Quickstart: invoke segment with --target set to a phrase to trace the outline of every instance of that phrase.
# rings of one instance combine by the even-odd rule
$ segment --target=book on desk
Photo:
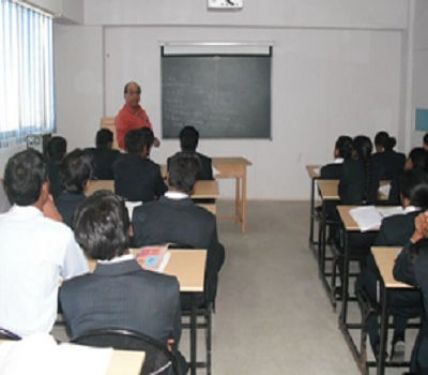
[[[350,214],[354,220],[358,225],[361,232],[364,232],[372,230],[376,230],[380,228],[382,220],[387,217],[399,214],[405,214],[405,210],[400,206],[386,206],[382,207],[370,206],[362,206],[354,208],[349,211]]]

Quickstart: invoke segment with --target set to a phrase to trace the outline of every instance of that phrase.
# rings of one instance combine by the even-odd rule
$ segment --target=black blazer
[[[213,180],[212,159],[200,153],[196,152],[194,152],[194,153],[198,158],[200,162],[200,169],[197,174],[196,179],[197,180]],[[167,167],[169,170],[169,166],[171,157],[170,156],[167,160]],[[193,155],[193,152],[188,152],[192,153]]]
[[[67,224],[71,229],[73,222],[74,213],[76,209],[86,198],[84,194],[75,194],[64,191],[56,198],[55,203],[57,208],[63,219],[65,224]]]
[[[324,166],[320,169],[320,175],[321,179],[333,179],[338,180],[340,179],[342,175],[342,171],[343,163],[331,163]]]
[[[92,178],[100,180],[114,180],[113,167],[114,163],[121,154],[118,150],[108,149],[88,148],[90,149],[85,150],[91,158],[93,170],[92,173]]]
[[[47,161],[47,169],[49,184],[49,191],[50,193],[53,197],[55,199],[60,195],[63,189],[62,182],[60,176],[60,163],[55,163],[51,161]]]
[[[378,191],[381,180],[391,180],[391,188],[388,201],[382,203],[394,204],[398,204],[400,200],[399,197],[399,179],[404,170],[405,158],[404,154],[391,150],[373,154],[371,158],[370,169],[370,182],[368,196],[369,202],[375,203],[377,200]]]
[[[367,175],[366,168],[363,161],[350,159],[349,160],[345,160],[342,166],[342,174],[340,178],[338,190],[341,204],[346,205],[362,205],[366,198],[366,190],[368,177]]]
[[[414,221],[416,217],[420,212],[419,210],[405,214],[401,215],[400,214],[387,217],[382,220],[381,226],[378,234],[374,242],[374,246],[404,246],[409,240],[415,230]]]
[[[110,264],[98,264],[94,272],[90,273],[65,281],[60,290],[60,300],[64,317],[72,339],[77,337],[90,330],[108,328],[118,328],[134,330],[150,336],[165,343],[168,338],[174,338],[178,345],[181,333],[181,316],[178,280],[174,277],[143,270],[134,259]]]
[[[130,201],[139,201],[146,202],[151,201],[161,196],[166,192],[167,188],[162,178],[159,165],[149,159],[141,157],[138,155],[122,154],[115,163],[113,167],[115,184],[115,193]]]
[[[207,249],[207,265],[205,279],[205,294],[208,301],[214,301],[216,294],[218,275],[224,261],[225,255],[224,247],[218,241],[216,218],[208,211],[194,204],[190,198],[175,200],[170,199],[163,196],[158,201],[145,204],[134,209],[133,216],[134,241],[136,246],[142,246],[172,242],[197,248]]]

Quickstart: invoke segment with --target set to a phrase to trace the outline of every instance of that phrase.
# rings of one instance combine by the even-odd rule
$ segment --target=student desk
[[[320,177],[319,171],[320,165],[306,165],[306,169],[311,182],[310,184],[311,188],[310,193],[310,223],[309,242],[309,246],[312,247],[317,244],[314,240],[314,232],[315,210],[315,184],[316,180]]]
[[[213,165],[218,172],[218,173],[215,177],[219,179],[235,179],[235,214],[232,218],[241,225],[241,232],[245,232],[246,228],[247,202],[247,167],[253,164],[243,157],[214,157],[212,160]]]
[[[164,273],[176,277],[180,286],[180,292],[191,293],[191,295],[204,292],[204,282],[207,252],[205,249],[172,249],[167,251],[170,251],[171,256],[165,269]],[[190,317],[190,352],[191,356],[190,363],[192,375],[196,374],[196,334],[197,330],[196,323],[196,306],[192,305],[192,309]],[[96,262],[92,260],[88,260],[89,268],[92,272],[96,266]],[[130,249],[131,253],[136,254],[139,249]]]
[[[108,369],[106,375],[121,375],[125,374],[130,375],[139,375],[142,367],[144,363],[145,356],[145,352],[141,351],[122,350],[118,350],[114,349],[111,357]],[[10,341],[5,339],[0,339],[0,345],[4,342]]]
[[[414,289],[414,287],[398,281],[393,278],[393,271],[395,260],[401,249],[401,247],[372,247],[371,250],[380,274],[380,300],[381,308],[380,331],[380,343],[379,358],[377,364],[377,375],[383,375],[385,371],[386,360],[385,356],[387,343],[388,327],[388,313],[387,309],[388,293],[393,290],[402,289]],[[410,365],[407,363],[402,363],[403,367]]]
[[[194,188],[194,191],[191,197],[195,200],[202,199],[217,199],[219,195],[219,188],[217,180],[211,180],[209,181],[197,181]],[[106,190],[114,192],[114,180],[89,180],[87,186],[85,190],[85,195],[88,196],[92,195],[95,191],[102,190]],[[206,209],[215,215],[216,213],[216,207],[215,203],[200,203],[196,202],[197,204]]]
[[[338,190],[338,180],[317,180],[318,190],[322,201],[321,208],[321,212],[320,233],[318,245],[318,258],[319,274],[332,304],[335,309],[336,305],[336,300],[334,296],[334,288],[328,284],[326,277],[335,273],[328,274],[325,270],[326,264],[326,235],[328,222],[327,217],[326,206],[328,202],[335,202],[339,201]]]

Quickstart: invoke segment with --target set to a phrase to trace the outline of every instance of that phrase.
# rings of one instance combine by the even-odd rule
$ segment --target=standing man
[[[143,128],[148,128],[152,129],[152,125],[148,116],[144,109],[139,104],[140,100],[141,88],[136,82],[132,81],[126,84],[124,88],[124,92],[125,104],[119,112],[115,119],[116,132],[117,136],[117,140],[120,148],[124,150],[124,140],[125,136],[128,131]],[[159,147],[160,143],[159,139],[155,138],[154,146]]]

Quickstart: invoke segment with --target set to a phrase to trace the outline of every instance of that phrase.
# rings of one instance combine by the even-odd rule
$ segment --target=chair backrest
[[[72,342],[83,345],[95,347],[111,347],[122,350],[136,350],[145,352],[144,364],[140,374],[147,375],[164,375],[173,373],[170,371],[172,368],[175,375],[176,373],[176,363],[174,355],[166,348],[166,346],[155,339],[141,333],[129,330],[121,329],[100,329],[98,330],[89,331],[74,339]]]
[[[0,339],[17,340],[21,340],[21,337],[11,332],[6,329],[0,327]]]

